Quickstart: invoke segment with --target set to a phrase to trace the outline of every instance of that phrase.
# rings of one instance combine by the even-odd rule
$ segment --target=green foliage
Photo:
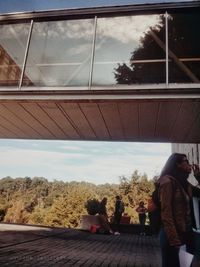
[[[26,223],[33,224],[54,226],[76,228],[80,227],[81,216],[88,213],[93,214],[97,214],[97,203],[105,197],[108,199],[107,206],[108,215],[112,216],[114,211],[116,195],[121,195],[125,206],[125,211],[131,218],[131,222],[134,223],[138,222],[138,215],[135,210],[135,208],[142,199],[146,204],[150,194],[154,188],[154,181],[147,178],[146,174],[141,175],[135,170],[130,178],[123,176],[119,178],[119,185],[111,184],[95,185],[91,183],[81,182],[66,182],[58,181],[48,182],[48,180],[42,177],[37,177],[31,178],[27,177],[14,179],[10,177],[6,177],[0,180],[0,219],[5,222]]]

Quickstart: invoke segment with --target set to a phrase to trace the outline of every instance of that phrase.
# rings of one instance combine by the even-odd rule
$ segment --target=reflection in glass
[[[18,86],[20,80],[21,72],[22,67],[24,59],[26,47],[30,24],[12,24],[8,25],[0,25],[0,86]],[[25,76],[26,83],[31,83],[31,81]]]
[[[34,86],[88,86],[90,66],[93,35],[93,19],[89,19],[87,20],[57,21],[34,23],[26,67],[25,73],[32,82]]]
[[[93,85],[133,84],[156,83],[165,83],[165,26],[164,22],[165,20],[163,15],[149,15],[145,16],[132,16],[126,17],[104,18],[98,19],[97,24],[95,55],[93,78]]]
[[[190,13],[186,13],[178,14],[171,14],[169,18],[169,82],[178,83],[200,83],[200,37],[198,28],[200,24],[200,18],[199,13]]]

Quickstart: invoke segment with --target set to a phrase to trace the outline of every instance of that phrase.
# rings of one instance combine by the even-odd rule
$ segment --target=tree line
[[[96,199],[100,200],[104,197],[107,197],[108,201],[107,205],[108,215],[110,216],[114,213],[115,199],[115,195],[121,195],[125,206],[125,211],[131,218],[131,223],[138,223],[138,217],[135,208],[141,200],[146,203],[154,188],[154,180],[149,180],[146,174],[140,174],[136,169],[129,179],[125,176],[119,177],[119,184],[108,184],[96,185],[91,183],[74,181],[70,182],[57,181],[49,182],[46,178],[40,177],[36,177],[32,178],[28,177],[22,178],[17,178],[7,177],[0,179],[0,220],[4,222],[30,224],[43,225],[61,227],[76,228],[80,227],[81,216],[87,213],[85,206],[86,202],[90,199]]]

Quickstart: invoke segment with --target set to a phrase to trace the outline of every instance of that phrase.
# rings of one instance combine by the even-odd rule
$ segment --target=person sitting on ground
[[[137,213],[138,211],[140,226],[140,235],[145,235],[145,230],[146,214],[147,210],[145,206],[144,207],[144,203],[145,202],[141,201],[140,200],[139,205],[136,209]]]
[[[100,226],[102,230],[102,233],[104,230],[104,233],[108,233],[113,234],[113,232],[110,226],[108,219],[107,208],[106,210],[107,199],[105,196],[100,203],[99,206],[99,212]]]

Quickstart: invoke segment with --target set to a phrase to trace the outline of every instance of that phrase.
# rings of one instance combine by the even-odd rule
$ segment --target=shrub
[[[96,199],[90,199],[85,203],[85,207],[89,215],[96,215],[98,213],[99,209],[99,201]]]
[[[0,209],[0,221],[4,221],[3,220],[5,216],[6,212],[4,209]]]

